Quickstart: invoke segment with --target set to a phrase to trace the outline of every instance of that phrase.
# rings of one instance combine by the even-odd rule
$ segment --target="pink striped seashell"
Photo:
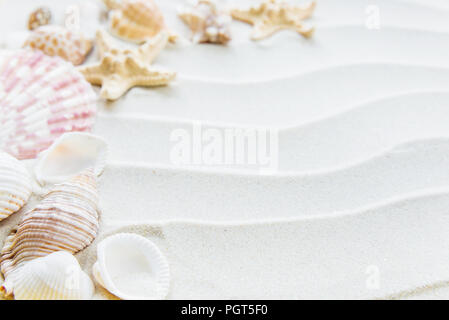
[[[65,182],[54,186],[32,210],[24,213],[18,226],[14,228],[6,239],[0,253],[0,268],[5,280],[0,290],[5,292],[7,296],[13,293],[18,283],[21,269],[30,261],[58,251],[65,251],[74,254],[89,246],[96,236],[99,228],[99,210],[98,205],[99,199],[97,187],[97,179],[93,169],[87,169]]]
[[[25,50],[20,50],[6,54],[0,63],[0,148],[19,159],[29,159],[36,158],[41,151],[45,150],[61,135],[66,132],[81,131],[81,132],[90,131],[95,121],[97,96],[90,85],[71,63],[65,61],[58,57],[50,57],[39,51]]]

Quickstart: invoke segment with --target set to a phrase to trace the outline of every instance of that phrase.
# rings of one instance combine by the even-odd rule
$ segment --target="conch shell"
[[[156,245],[146,238],[136,234],[128,233],[119,233],[106,238],[99,243],[97,247],[97,261],[93,267],[93,274],[98,283],[110,292],[121,299],[138,300],[143,300],[164,299],[168,295],[170,283],[169,266],[165,257]]]
[[[86,273],[82,271],[78,262],[73,255],[65,251],[58,251],[43,257],[37,258],[27,263],[19,270],[8,277],[8,281],[1,287],[2,291],[11,291],[10,286],[14,287],[13,291],[15,300],[86,300],[92,297],[94,290],[94,286],[92,281]]]
[[[21,162],[5,152],[0,152],[0,220],[2,220],[21,209],[28,200],[31,194],[32,184],[31,178],[25,166]]]
[[[50,56],[58,56],[70,62],[74,65],[78,65],[84,62],[85,58],[92,48],[93,44],[91,40],[84,38],[81,33],[71,31],[63,27],[55,25],[45,25],[34,30],[26,41],[24,47],[41,50],[41,51]]]
[[[162,31],[167,29],[164,20],[162,13],[153,0],[123,0],[119,2],[116,1],[104,0],[105,4],[112,10],[109,17],[109,28],[111,33],[125,40],[138,43],[142,43],[155,36]],[[170,36],[170,41],[174,41],[174,36]]]
[[[16,229],[7,238],[1,252],[0,266],[6,282],[6,295],[10,295],[15,289],[15,275],[27,262],[37,258],[46,256],[51,253],[58,251],[66,251],[73,254],[83,249],[90,244],[97,235],[99,224],[98,196],[96,182],[96,177],[92,169],[88,169],[64,183],[55,186],[34,209],[24,214],[22,220]]]
[[[198,43],[212,43],[225,44],[231,40],[230,24],[232,20],[231,16],[223,11],[219,11],[214,3],[209,0],[199,0],[193,8],[184,8],[178,15],[189,27],[192,31],[192,41]]]

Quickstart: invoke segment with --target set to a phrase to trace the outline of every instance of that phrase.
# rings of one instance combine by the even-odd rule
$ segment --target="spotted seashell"
[[[42,26],[46,25],[50,23],[52,17],[50,9],[46,7],[40,7],[31,13],[29,17],[28,24],[28,28],[29,30],[33,30],[41,26]]]
[[[28,200],[32,192],[32,183],[31,178],[26,168],[21,162],[5,152],[0,152],[0,220],[2,220],[21,209]]]
[[[192,40],[196,43],[210,43],[225,44],[231,40],[230,26],[232,19],[230,15],[222,11],[219,11],[214,3],[209,0],[199,0],[195,6],[191,8],[185,8],[179,12],[179,16],[189,27],[192,31]]]
[[[24,47],[41,50],[41,51],[50,56],[58,56],[70,62],[74,65],[78,65],[82,63],[92,48],[92,41],[84,38],[81,33],[73,32],[63,27],[55,25],[49,25],[40,27],[33,31],[26,41]]]
[[[47,149],[55,140],[65,132],[82,131],[90,131],[95,121],[97,97],[91,86],[75,68],[72,64],[57,57],[50,57],[39,51],[29,50],[20,50],[18,51],[7,52],[0,63],[0,148],[18,159],[33,159],[42,151]]]
[[[83,249],[93,241],[97,234],[99,223],[98,196],[96,178],[93,170],[89,169],[67,181],[54,187],[33,210],[24,213],[22,220],[17,227],[7,238],[1,252],[0,265],[6,284],[6,295],[10,295],[14,290],[14,276],[27,262],[37,258],[46,256],[57,251],[66,251],[73,254]]]
[[[58,251],[43,257],[37,258],[25,264],[21,269],[9,276],[7,281],[1,287],[2,291],[7,292],[13,292],[15,300],[86,300],[91,298],[93,294],[94,288],[92,281],[87,274],[83,272],[76,258],[71,254],[65,251]]]
[[[129,41],[140,43],[145,41],[149,38],[153,37],[165,28],[164,19],[162,13],[153,0],[122,0],[119,4],[115,4],[116,9],[112,10],[110,14],[110,32],[115,35]]]

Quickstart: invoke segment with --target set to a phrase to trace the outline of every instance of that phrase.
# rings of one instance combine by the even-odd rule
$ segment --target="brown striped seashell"
[[[98,196],[96,178],[92,169],[88,169],[64,183],[55,186],[34,209],[24,214],[21,222],[11,233],[7,238],[1,252],[0,265],[5,281],[2,288],[6,296],[13,294],[17,275],[27,262],[37,258],[46,256],[57,251],[66,251],[73,254],[79,252],[90,244],[97,235],[99,224]]]

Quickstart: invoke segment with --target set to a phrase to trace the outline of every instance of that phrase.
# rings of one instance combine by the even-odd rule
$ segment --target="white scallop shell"
[[[99,243],[97,247],[97,255],[98,259],[93,268],[93,274],[98,283],[110,292],[121,299],[138,300],[164,299],[168,294],[170,282],[169,267],[167,260],[156,245],[149,240],[137,234],[123,233],[119,233],[106,238]]]
[[[32,180],[25,166],[21,162],[5,152],[0,152],[0,221],[21,209],[28,200],[32,192]]]
[[[46,149],[61,135],[66,132],[79,131],[90,131],[95,121],[97,96],[90,85],[71,63],[65,61],[58,57],[47,56],[40,51],[24,50],[1,53],[2,58],[0,64],[0,148],[19,159],[33,159],[42,151]]]
[[[94,291],[94,286],[91,280],[87,274],[83,272],[76,258],[71,254],[65,251],[58,251],[43,257],[35,259],[25,264],[8,277],[8,281],[2,285],[1,290],[14,295],[15,300],[86,300],[91,298]]]
[[[91,168],[74,177],[70,180],[61,184],[55,185],[43,199],[33,210],[24,213],[21,221],[18,226],[7,238],[2,249],[0,261],[1,270],[6,280],[9,281],[9,275],[29,261],[49,254],[56,251],[67,251],[73,254],[83,249],[91,243],[97,234],[99,226],[98,194],[96,183],[96,177]]]
[[[97,136],[88,133],[76,132],[70,132],[63,135],[58,138],[49,149],[41,153],[37,164],[35,168],[35,173],[37,181],[41,184],[50,183],[58,183],[64,181],[86,169],[93,168],[95,175],[100,176],[105,168],[108,148],[106,141]]]

